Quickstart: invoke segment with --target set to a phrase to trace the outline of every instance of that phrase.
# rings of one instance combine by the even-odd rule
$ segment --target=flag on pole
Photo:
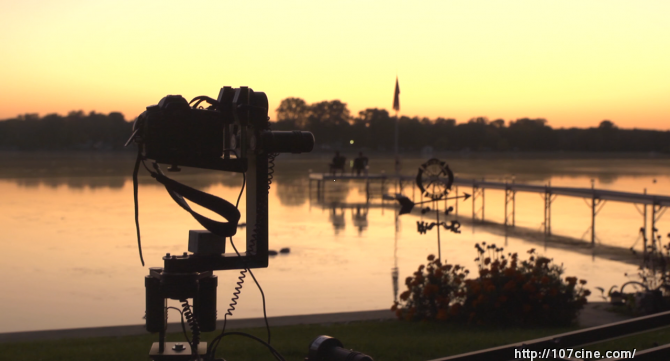
[[[396,82],[394,96],[393,108],[395,111],[399,111],[400,108],[399,97],[400,92],[398,79],[396,76]]]

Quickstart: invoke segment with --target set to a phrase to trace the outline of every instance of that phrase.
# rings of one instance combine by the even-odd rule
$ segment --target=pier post
[[[591,244],[593,248],[595,245],[595,225],[596,207],[596,203],[595,192],[592,198],[592,206],[591,204],[592,212],[592,216],[591,235]]]
[[[513,189],[512,192],[512,227],[516,227],[516,189]],[[513,174],[512,177],[512,187],[516,182],[516,178]]]
[[[482,198],[482,217],[481,221],[484,222],[485,220],[485,187],[483,187],[481,188]]]
[[[659,204],[655,200],[652,205],[651,224],[651,246],[656,250],[660,252],[662,251],[661,248],[662,247],[660,243],[657,246],[658,238],[658,230],[656,227],[656,223],[661,217],[665,211],[664,206]]]
[[[592,186],[592,195],[591,210],[592,215],[591,234],[591,243],[592,247],[595,247],[596,234],[595,231],[595,219],[597,212],[596,208],[600,201],[596,196],[594,185],[594,181],[592,178],[591,182]]]
[[[511,201],[512,205],[511,222],[511,226],[514,227],[515,225],[515,190],[511,189],[508,184],[505,187],[505,226],[510,226],[510,214],[508,210],[509,204]]]
[[[322,199],[325,199],[326,185],[328,183],[324,178],[322,181]]]
[[[383,191],[384,193],[384,188],[385,178],[382,178],[381,183],[380,197],[381,197],[383,201],[384,197],[384,195]]]
[[[458,196],[455,200],[455,214],[458,218]],[[456,186],[455,189],[455,194],[458,195],[458,186]]]
[[[545,236],[551,236],[551,208],[552,198],[551,187],[550,183],[545,189],[544,200],[544,230]]]
[[[651,223],[650,242],[652,247],[652,251],[655,248],[656,244],[656,217],[657,207],[655,203],[652,203],[651,212]]]
[[[507,209],[507,205],[509,202],[509,198],[507,195],[509,192],[509,187],[507,184],[507,182],[505,182],[505,229],[507,229],[507,214],[508,216]]]
[[[642,231],[643,241],[643,259],[646,259],[647,245],[647,233],[648,235],[647,228],[647,204],[644,204],[643,218],[643,227]],[[647,190],[645,187],[644,192],[645,196],[647,194]]]
[[[472,189],[472,221],[474,222],[476,218],[475,219],[476,211],[476,202],[477,186],[475,182],[473,182]]]

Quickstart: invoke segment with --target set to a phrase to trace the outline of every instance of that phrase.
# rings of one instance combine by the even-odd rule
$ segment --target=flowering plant
[[[466,296],[464,285],[465,277],[470,272],[459,265],[444,264],[433,255],[429,255],[427,266],[421,265],[412,277],[407,277],[405,284],[409,288],[400,295],[400,302],[395,302],[392,309],[399,318],[407,320],[426,320],[431,319],[444,320],[463,317],[460,308]]]
[[[548,258],[537,255],[534,249],[528,251],[529,259],[520,261],[516,253],[503,256],[503,249],[483,243],[481,247],[477,243],[479,277],[472,279],[465,278],[469,272],[459,265],[444,265],[432,255],[428,257],[429,262],[427,266],[420,266],[418,271],[406,280],[407,290],[400,295],[400,301],[395,303],[392,308],[399,318],[407,320],[452,320],[479,324],[520,325],[534,324],[545,325],[563,325],[571,323],[585,303],[590,291],[584,288],[586,281],[572,277],[562,278],[563,271],[562,267],[554,264]]]

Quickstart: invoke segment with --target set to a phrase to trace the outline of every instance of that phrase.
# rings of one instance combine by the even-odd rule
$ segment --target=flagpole
[[[399,125],[398,110],[396,110],[396,114],[395,131],[395,156],[397,160],[399,154],[398,147],[398,139]]]
[[[399,111],[400,107],[399,96],[400,92],[398,78],[396,75],[396,81],[394,95],[393,109],[394,109],[396,113],[395,136],[394,146],[396,162],[398,162],[399,150],[398,144],[399,130]]]

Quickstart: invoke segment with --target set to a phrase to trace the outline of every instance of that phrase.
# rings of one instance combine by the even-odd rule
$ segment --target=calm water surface
[[[0,221],[3,256],[0,307],[3,311],[0,332],[137,324],[144,323],[144,277],[151,266],[162,266],[161,258],[166,252],[181,253],[187,249],[188,230],[202,227],[172,201],[164,189],[145,176],[140,182],[140,216],[144,257],[147,267],[141,267],[135,236],[131,172],[133,157],[101,155],[10,155],[0,161],[3,167],[0,183]],[[290,254],[271,257],[269,268],[253,270],[265,292],[269,316],[390,308],[394,298],[392,269],[397,266],[401,284],[437,247],[435,229],[422,236],[415,231],[420,215],[403,215],[396,220],[394,207],[380,207],[379,190],[374,187],[370,208],[345,208],[340,204],[365,202],[365,184],[353,181],[328,184],[324,203],[309,194],[308,170],[322,171],[329,157],[281,157],[278,161],[270,199],[270,249],[291,248]],[[563,186],[590,187],[593,178],[596,188],[670,195],[668,159],[476,159],[455,157],[448,162],[458,177],[516,178],[517,182]],[[625,282],[624,273],[634,273],[636,268],[631,262],[614,261],[586,252],[574,252],[568,247],[555,247],[535,236],[523,239],[503,236],[465,222],[472,213],[471,202],[459,203],[459,213],[464,220],[461,234],[442,234],[442,257],[476,271],[474,244],[483,241],[505,247],[506,251],[523,253],[532,247],[565,266],[566,274],[588,279],[588,286],[608,287]],[[599,212],[596,229],[599,243],[625,248],[642,246],[637,234],[643,219],[633,205],[610,202]],[[552,208],[552,227],[555,234],[589,240],[590,210],[582,199],[558,197]],[[181,180],[229,200],[236,199],[243,179],[239,175],[185,172],[176,176]],[[517,193],[516,225],[541,232],[543,217],[540,195]],[[233,317],[262,317],[261,295],[248,277]],[[219,275],[218,309],[221,316],[226,310],[239,272],[222,270]],[[504,193],[486,191],[486,220],[503,222]],[[391,159],[371,157],[371,173],[393,168]],[[417,157],[405,160],[403,173],[410,174],[427,158]],[[670,231],[670,222],[664,217],[657,227],[664,234]],[[242,228],[235,238],[237,246],[243,248],[245,233]],[[176,321],[178,314],[170,314],[171,321]],[[383,192],[394,193],[392,185]],[[246,206],[242,200],[242,215]]]

